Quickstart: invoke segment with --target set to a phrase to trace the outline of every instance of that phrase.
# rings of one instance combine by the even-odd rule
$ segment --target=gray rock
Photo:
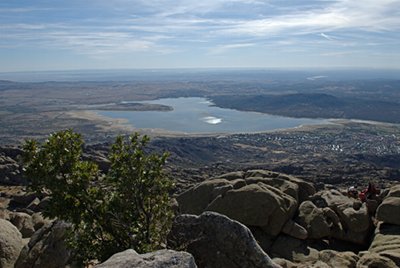
[[[255,177],[270,178],[277,178],[286,181],[294,183],[298,185],[298,202],[300,203],[306,200],[316,192],[313,184],[305,181],[296,177],[280,173],[266,170],[250,170],[245,173],[245,178]]]
[[[325,216],[327,222],[329,226],[336,226],[342,229],[342,226],[339,217],[332,209],[328,207],[323,207],[322,210]]]
[[[343,210],[349,207],[353,207],[353,199],[350,198],[344,195],[337,190],[333,189],[325,191],[324,191],[320,193],[319,194],[322,199],[323,199],[327,206],[334,210],[336,213],[337,211],[338,210]]]
[[[338,216],[340,223],[334,224],[331,227],[331,236],[339,240],[350,242],[357,244],[366,246],[369,238],[372,233],[372,222],[367,208],[365,203],[356,211],[353,206],[354,200],[344,195],[336,190],[332,189],[330,190],[319,193],[319,194],[326,203],[329,208]],[[336,221],[335,217],[330,217],[330,221]]]
[[[39,230],[42,227],[46,224],[50,224],[51,222],[51,220],[47,219],[46,220],[40,212],[39,212],[37,213],[32,214],[32,221],[35,231]]]
[[[225,190],[226,191],[234,188],[229,181],[225,179],[213,179],[211,180],[205,181],[189,189],[181,194],[176,198],[179,204],[180,209],[181,213],[186,214],[192,214],[199,215],[205,210],[209,203],[213,201],[219,194],[223,194]]]
[[[393,186],[389,189],[388,196],[389,197],[400,197],[400,184]]]
[[[172,250],[161,250],[144,254],[138,254],[134,249],[129,249],[122,252],[112,255],[108,260],[101,264],[94,266],[97,268],[197,268],[196,264],[192,255],[186,252],[180,252]]]
[[[380,221],[384,221],[382,222],[393,224],[400,225],[400,197],[390,196],[390,191],[389,193],[389,197],[385,198],[378,208],[377,209],[376,214],[376,218]]]
[[[191,214],[198,215],[205,211],[214,211],[223,214],[248,226],[257,227],[261,227],[267,234],[275,236],[279,234],[283,227],[294,215],[297,209],[298,201],[308,197],[316,192],[312,184],[297,178],[279,173],[265,170],[252,170],[245,172],[236,172],[224,174],[217,178],[202,182],[177,196],[181,214]],[[294,230],[286,228],[285,231],[290,232],[297,237],[304,238],[306,232],[299,226],[295,225],[285,227],[296,227]]]
[[[360,258],[360,259],[357,263],[357,268],[396,268],[400,267],[398,266],[391,260],[390,259],[375,253],[368,253],[370,254],[366,254]]]
[[[359,232],[364,232],[368,231],[371,227],[372,223],[367,209],[364,205],[358,210],[354,210],[354,208],[347,208],[342,211],[338,215],[344,228],[351,231],[361,233]]]
[[[5,155],[1,152],[0,153],[0,183],[3,185],[19,185],[24,184],[27,182],[21,174],[21,168],[16,161],[9,156]],[[0,147],[0,151],[4,150]]]
[[[191,215],[179,215],[175,220],[168,238],[168,246],[175,249],[184,250],[191,253],[194,257],[196,262],[199,267],[218,268],[260,267],[264,268],[273,267],[278,267],[261,248],[257,243],[249,229],[237,221],[232,220],[225,216],[214,212],[205,212],[199,216]]]
[[[353,252],[339,252],[332,250],[323,250],[319,252],[319,260],[329,265],[329,267],[346,267],[350,268],[352,267],[356,267],[359,257]]]
[[[273,187],[278,189],[284,193],[292,197],[297,201],[298,201],[298,193],[299,189],[298,185],[292,182],[278,178],[273,178],[253,177],[248,177],[250,178],[246,178],[246,181],[248,185],[253,184],[262,183]]]
[[[368,250],[368,253],[380,254],[378,255],[389,259],[392,261],[398,266],[400,267],[400,226],[396,225],[389,224],[383,223],[379,223],[376,229],[373,240]]]
[[[239,179],[243,179],[244,177],[244,172],[242,171],[234,171],[236,172],[232,172],[228,173],[218,176],[218,178],[223,179],[230,180],[228,181]]]
[[[273,244],[269,253],[273,258],[277,257],[278,258],[283,258],[292,262],[303,262],[301,263],[307,262],[314,261],[318,260],[319,256],[319,252],[315,249],[309,247],[306,241],[298,239],[284,234],[280,234],[276,239]]]
[[[292,220],[288,220],[284,226],[282,230],[282,232],[291,236],[295,238],[301,239],[303,240],[308,238],[308,233],[306,229]]]
[[[28,214],[21,212],[11,212],[10,215],[10,222],[16,226],[17,228],[21,233],[23,238],[27,238],[32,236],[32,235],[35,231],[32,219],[32,217]]]
[[[265,232],[272,235],[278,235],[286,222],[292,218],[297,208],[297,203],[295,199],[290,196],[271,186],[261,183],[255,184],[247,185],[239,189],[228,190],[224,195],[218,196],[213,202],[209,204],[206,210],[213,211],[223,214],[246,225],[253,226],[261,226]]]
[[[43,227],[34,233],[29,242],[22,250],[15,264],[15,268],[50,268],[65,267],[69,260],[71,253],[69,249],[68,250],[65,243],[66,231],[71,226],[61,221],[57,221],[43,226]]]
[[[299,214],[297,218],[296,217],[296,221],[308,231],[309,238],[315,239],[319,239],[330,236],[330,227],[326,219],[325,213],[322,208],[318,208],[310,201],[304,201],[299,208]]]
[[[18,257],[19,254],[24,244],[23,245],[22,235],[15,226],[8,221],[0,219],[0,267],[5,268],[13,267],[14,263]]]
[[[29,209],[35,212],[39,212],[40,211],[39,207],[40,203],[41,202],[39,198],[35,198],[27,207]]]
[[[10,211],[6,209],[2,208],[0,208],[0,219],[9,220],[10,216]]]
[[[276,264],[281,266],[283,268],[298,268],[298,264],[297,266],[296,264],[291,262],[288,260],[281,258],[273,258],[273,260]]]

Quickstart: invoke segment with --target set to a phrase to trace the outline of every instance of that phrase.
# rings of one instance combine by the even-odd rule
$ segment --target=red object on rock
[[[364,190],[359,193],[359,198],[362,202],[366,202],[366,190]]]

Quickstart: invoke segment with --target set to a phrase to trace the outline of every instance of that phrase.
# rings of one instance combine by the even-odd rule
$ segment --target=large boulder
[[[209,203],[213,201],[219,194],[222,194],[231,189],[233,189],[231,182],[225,179],[213,179],[211,180],[205,181],[189,189],[181,194],[176,198],[178,202],[181,213],[186,214],[192,214],[199,215],[205,210]]]
[[[14,225],[8,221],[0,219],[0,267],[4,268],[13,267],[14,263],[18,257],[19,254],[24,244],[23,245],[22,235]]]
[[[335,211],[339,217],[341,224],[340,226],[335,226],[332,229],[332,236],[337,239],[350,242],[361,245],[367,245],[372,234],[373,230],[373,225],[365,203],[358,211],[351,207],[342,210],[338,207]]]
[[[347,252],[339,252],[332,250],[323,250],[319,252],[319,260],[325,263],[330,267],[346,267],[350,268],[352,267],[356,267],[359,257],[353,252],[345,251]]]
[[[38,230],[46,224],[50,224],[51,222],[51,220],[47,218],[44,218],[43,214],[39,212],[37,213],[32,214],[32,220],[33,226],[36,232]]]
[[[246,225],[253,226],[259,226],[267,233],[273,235],[277,235],[288,220],[292,218],[297,209],[297,201],[292,197],[271,186],[261,183],[252,184],[236,189],[228,190],[224,195],[220,195],[207,206],[206,211],[214,211],[225,215]]]
[[[4,148],[0,148],[0,183],[3,185],[20,185],[26,183],[26,181],[21,174],[21,168],[11,155],[8,155],[8,152],[3,151]]]
[[[396,265],[393,261],[388,258],[378,254],[374,253],[369,253],[362,256],[357,263],[356,267],[359,268],[397,268],[400,267]]]
[[[315,193],[315,187],[310,183],[294,177],[275,172],[264,170],[250,170],[245,172],[240,171],[224,174],[216,178],[205,181],[191,188],[177,196],[180,212],[183,214],[191,214],[198,215],[205,211],[214,211],[223,214],[248,226],[257,227],[261,227],[267,234],[275,236],[279,234],[285,225],[284,232],[298,238],[304,239],[306,235],[305,229],[294,223],[288,222],[294,215],[297,209],[299,202],[307,198]]]
[[[345,241],[365,246],[368,242],[369,238],[372,234],[373,226],[369,211],[365,203],[360,207],[354,208],[354,200],[344,195],[336,189],[329,190],[318,193],[318,196],[325,202],[327,207],[335,213],[340,223],[332,224],[331,229],[331,236],[339,240]],[[330,211],[330,216],[325,218],[329,221],[334,222],[336,217]],[[326,212],[325,216],[329,216]]]
[[[223,214],[248,226],[261,227],[267,234],[275,236],[279,234],[285,226],[284,232],[298,238],[304,239],[307,234],[302,227],[294,223],[288,222],[294,215],[298,206],[298,201],[306,198],[315,193],[315,189],[312,184],[294,177],[275,172],[263,170],[251,170],[244,172],[235,172],[224,174],[214,179],[205,181],[176,196],[181,214],[191,214],[198,215],[205,211],[214,211]]]
[[[390,188],[388,195],[391,197],[400,197],[400,184],[396,185],[395,185]]]
[[[382,257],[390,259],[393,262],[400,268],[400,226],[396,225],[389,224],[383,223],[379,223],[376,229],[374,237],[372,242],[368,250],[368,253],[372,253],[377,254]]]
[[[11,219],[10,218],[10,211],[6,209],[2,208],[0,208],[0,219],[7,220]]]
[[[190,253],[194,256],[196,262],[199,267],[220,268],[251,267],[255,268],[260,267],[266,268],[271,267],[278,267],[261,248],[257,243],[249,229],[237,221],[232,220],[225,216],[214,212],[203,212],[200,216],[190,215],[179,215],[175,220],[168,238],[168,246],[177,249],[186,251]]]
[[[285,235],[279,235],[271,249],[271,256],[275,258],[272,260],[278,259],[277,263],[284,267],[298,268],[309,267],[321,268],[324,267],[328,268],[335,267],[356,267],[356,264],[359,258],[355,253],[350,251],[340,252],[332,250],[324,250],[320,251],[313,246],[308,244],[304,241]]]
[[[308,233],[306,229],[297,223],[290,219],[286,223],[283,227],[282,232],[291,236],[295,238],[302,239],[304,239],[303,240],[308,238]]]
[[[218,178],[222,179],[231,180],[229,181],[240,179],[244,179],[244,176],[245,172],[243,171],[233,171],[235,172],[231,172],[223,174],[217,177]]]
[[[332,190],[328,190],[320,192],[317,195],[321,197],[324,201],[326,205],[327,206],[331,208],[335,211],[339,210],[343,210],[350,207],[354,207],[353,206],[354,199],[350,198],[349,197],[344,195],[339,191],[335,189],[330,189]]]
[[[50,268],[65,267],[69,260],[71,253],[65,243],[66,233],[70,225],[61,221],[57,221],[46,225],[34,233],[29,242],[22,250],[15,264],[15,268]]]
[[[32,235],[35,231],[34,225],[32,219],[32,217],[28,214],[21,212],[13,212],[11,213],[10,214],[10,220],[12,224],[14,224],[21,233],[23,238],[31,237]]]
[[[274,172],[266,170],[248,170],[245,174],[245,178],[257,177],[268,178],[273,178],[293,183],[297,185],[297,194],[299,203],[300,203],[306,200],[316,192],[313,184],[305,181],[296,177],[276,172]]]
[[[310,201],[304,201],[299,207],[299,214],[295,221],[297,222],[306,229],[308,233],[308,237],[312,239],[319,239],[330,236],[330,226],[327,221],[323,209],[317,207]]]
[[[262,183],[273,187],[278,189],[282,192],[292,197],[298,202],[298,193],[299,189],[298,185],[292,182],[278,178],[271,178],[265,177],[267,178],[259,177],[248,177],[250,178],[246,178],[246,182],[248,185],[253,184]]]
[[[385,198],[378,208],[376,214],[377,221],[378,220],[387,223],[393,224],[400,225],[400,197],[392,196],[390,196],[390,191],[389,193],[389,197]]]
[[[277,237],[272,246],[269,253],[274,258],[283,258],[290,261],[295,262],[300,262],[304,263],[305,262],[314,261],[318,260],[318,256],[319,252],[316,249],[309,247],[307,241],[294,238],[294,237],[282,234]]]
[[[101,264],[94,266],[97,268],[197,268],[196,264],[192,255],[186,252],[180,252],[172,250],[161,250],[144,254],[138,254],[134,249],[129,249],[122,252],[112,255],[108,260]]]

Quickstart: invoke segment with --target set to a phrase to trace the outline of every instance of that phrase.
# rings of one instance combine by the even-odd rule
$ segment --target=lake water
[[[134,101],[130,101],[137,103],[146,103],[167,105],[173,107],[173,111],[146,111],[142,112],[134,111],[98,111],[99,114],[111,118],[120,118],[125,119],[136,128],[145,129],[161,129],[175,132],[192,133],[234,133],[257,132],[297,127],[301,125],[307,125],[327,123],[329,121],[321,119],[291,118],[271,115],[254,112],[239,111],[235,110],[216,107],[209,101],[204,98],[191,97],[189,98],[168,98],[142,102]]]

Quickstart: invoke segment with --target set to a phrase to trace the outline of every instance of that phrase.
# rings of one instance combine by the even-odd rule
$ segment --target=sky
[[[281,68],[285,69],[310,68],[357,68],[400,69],[400,0],[309,0],[169,0],[0,0],[0,72],[91,69],[222,68]]]

